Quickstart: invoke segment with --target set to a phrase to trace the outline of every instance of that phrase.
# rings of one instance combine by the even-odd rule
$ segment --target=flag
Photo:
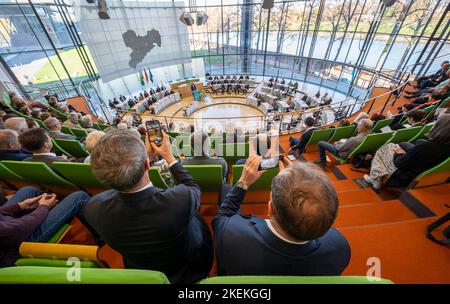
[[[153,75],[150,69],[148,69],[150,78],[150,81],[153,83],[154,82],[153,77]]]
[[[145,77],[145,81],[148,86],[149,83],[149,77],[148,70],[144,69]]]
[[[138,73],[140,74],[140,82],[142,86],[145,86],[144,77],[143,72]]]

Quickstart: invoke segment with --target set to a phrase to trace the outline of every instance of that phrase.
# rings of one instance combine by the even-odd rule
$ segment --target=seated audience
[[[91,116],[89,115],[84,115],[81,119],[82,123],[84,124],[84,128],[89,132],[96,131],[96,129],[94,127],[94,123]]]
[[[414,105],[410,103],[407,103],[402,106],[397,115],[395,115],[393,120],[390,125],[390,126],[392,130],[396,130],[402,128],[401,122],[405,119],[406,119],[406,115],[408,111],[410,111],[416,107]]]
[[[305,129],[302,134],[300,138],[298,139],[291,137],[289,138],[290,146],[289,152],[295,151],[296,152],[300,155],[303,153],[307,143],[311,137],[314,130],[316,130],[314,118],[309,116],[304,119],[304,125]]]
[[[369,118],[368,114],[364,112],[360,112],[354,120],[353,124],[357,126],[360,120],[365,119],[369,119]]]
[[[5,119],[4,126],[5,129],[8,129],[16,131],[19,135],[27,130],[28,130],[28,125],[26,119],[21,117],[10,117],[12,118]]]
[[[53,162],[65,162],[69,161],[62,157],[58,157],[56,154],[51,152],[53,147],[51,139],[47,131],[41,128],[34,128],[36,129],[31,129],[25,132],[19,136],[19,141],[23,147],[32,153],[31,157],[24,159],[24,161],[37,162],[44,162],[55,171],[57,171],[52,165]]]
[[[106,119],[102,116],[98,116],[100,117],[97,117],[97,122],[100,124],[107,124],[107,123]]]
[[[91,132],[87,135],[85,142],[85,147],[88,152],[91,153],[98,142],[105,134],[105,132],[96,130]],[[86,163],[90,163],[90,159],[91,157],[90,155],[86,157],[83,162]]]
[[[110,246],[121,254],[126,268],[155,270],[165,273],[172,283],[194,283],[207,276],[212,265],[212,246],[209,228],[199,214],[200,196],[200,188],[188,173],[172,154],[170,140],[164,132],[161,147],[147,143],[147,149],[143,142],[128,130],[111,130],[102,137],[93,150],[91,156],[91,165],[94,175],[103,183],[113,189],[94,196],[84,209],[83,215],[88,225]],[[164,190],[153,186],[148,174],[149,167],[148,154],[150,150],[166,160],[177,183],[175,187]]]
[[[73,128],[82,129],[82,128],[78,121],[79,117],[77,113],[75,112],[70,112],[68,118],[63,124],[63,126],[70,127],[68,128]]]
[[[227,163],[224,158],[218,157],[210,157],[210,149],[211,145],[209,136],[205,133],[201,131],[197,131],[190,136],[190,143],[194,156],[185,158],[182,162],[183,165],[221,165],[222,167],[223,179],[226,180],[228,172],[228,168]]]
[[[350,126],[350,121],[347,119],[343,119],[338,122],[338,127],[343,127]]]
[[[427,113],[423,110],[418,109],[414,109],[409,111],[406,113],[407,124],[412,127],[413,126],[419,126],[423,125],[423,120],[425,117]],[[398,123],[400,124],[396,125],[393,129],[391,126],[391,129],[396,130],[405,128],[404,124]]]
[[[322,164],[326,164],[326,156],[325,152],[327,151],[337,157],[346,159],[351,153],[362,141],[366,135],[368,135],[373,126],[372,120],[368,119],[360,119],[357,126],[358,131],[358,135],[355,136],[348,139],[343,139],[335,143],[334,145],[325,141],[319,141],[318,144],[320,159],[315,161],[315,163]]]
[[[433,74],[420,77],[417,80],[418,85],[414,87],[422,89],[429,87],[432,87],[447,79],[448,79],[447,71],[448,71],[450,67],[450,63],[448,61],[444,61],[441,65],[441,68]]]
[[[380,148],[376,153],[372,162],[369,175],[364,175],[364,180],[373,185],[374,189],[381,189],[384,177],[390,177],[386,186],[395,187],[405,187],[412,182],[414,178],[444,161],[450,157],[450,115],[444,114],[436,123],[429,133],[428,140],[418,140],[415,145],[408,142],[404,142],[397,144],[390,143]]]
[[[18,135],[16,131],[5,129],[7,130],[0,130],[0,160],[7,160],[20,161],[27,158],[31,156],[31,154],[21,150],[21,146],[19,142]]]
[[[370,119],[373,123],[375,125],[377,121],[386,119],[386,116],[381,113],[375,113],[371,115]]]
[[[69,222],[72,218],[78,214],[90,197],[87,193],[81,191],[75,192],[67,196],[61,202],[55,194],[41,193],[33,187],[28,186],[20,189],[0,208],[0,267],[14,266],[14,263],[20,258],[19,249],[22,242],[40,242],[45,243],[64,225]]]
[[[50,138],[57,139],[76,140],[76,136],[68,134],[61,132],[61,125],[60,121],[56,118],[52,117],[45,119],[44,123],[49,131]]]
[[[265,220],[251,215],[243,215],[240,206],[248,188],[265,172],[257,170],[263,157],[257,156],[251,156],[247,161],[241,177],[238,182],[231,190],[220,205],[212,222],[213,228],[218,275],[277,275],[310,276],[340,275],[348,265],[350,258],[350,248],[348,242],[338,231],[331,227],[336,217],[338,208],[338,199],[337,194],[326,175],[315,166],[309,163],[299,163],[292,164],[278,174],[272,181],[271,199],[268,203],[268,211],[269,219]]]

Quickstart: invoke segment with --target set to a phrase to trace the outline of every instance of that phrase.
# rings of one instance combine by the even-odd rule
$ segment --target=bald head
[[[4,128],[7,129],[13,130],[20,134],[28,130],[28,125],[25,119],[26,118],[18,117],[14,117],[7,119],[4,124]]]
[[[12,130],[0,130],[0,150],[16,150],[20,149],[20,145],[17,132]]]
[[[44,122],[45,126],[47,127],[49,131],[60,131],[61,129],[61,125],[58,119],[57,119],[53,117],[49,117],[51,118],[47,118]]]

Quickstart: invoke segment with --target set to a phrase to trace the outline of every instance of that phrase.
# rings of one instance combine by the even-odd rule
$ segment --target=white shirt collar
[[[49,153],[33,153],[33,156],[50,156],[57,157],[55,153],[47,152]]]
[[[274,234],[280,239],[288,243],[299,245],[302,245],[308,243],[308,241],[301,242],[297,242],[289,240],[285,238],[276,231],[272,225],[269,219],[264,220],[266,221],[268,227],[271,231]]]
[[[153,186],[152,182],[150,181],[148,184],[141,188],[135,191],[126,191],[128,192],[121,191],[124,193],[137,193],[144,190],[149,188]]]

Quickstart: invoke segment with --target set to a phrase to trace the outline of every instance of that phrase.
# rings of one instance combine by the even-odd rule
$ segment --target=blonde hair
[[[106,133],[102,131],[91,131],[87,136],[85,142],[85,146],[88,151],[91,152],[101,137],[103,137]]]

